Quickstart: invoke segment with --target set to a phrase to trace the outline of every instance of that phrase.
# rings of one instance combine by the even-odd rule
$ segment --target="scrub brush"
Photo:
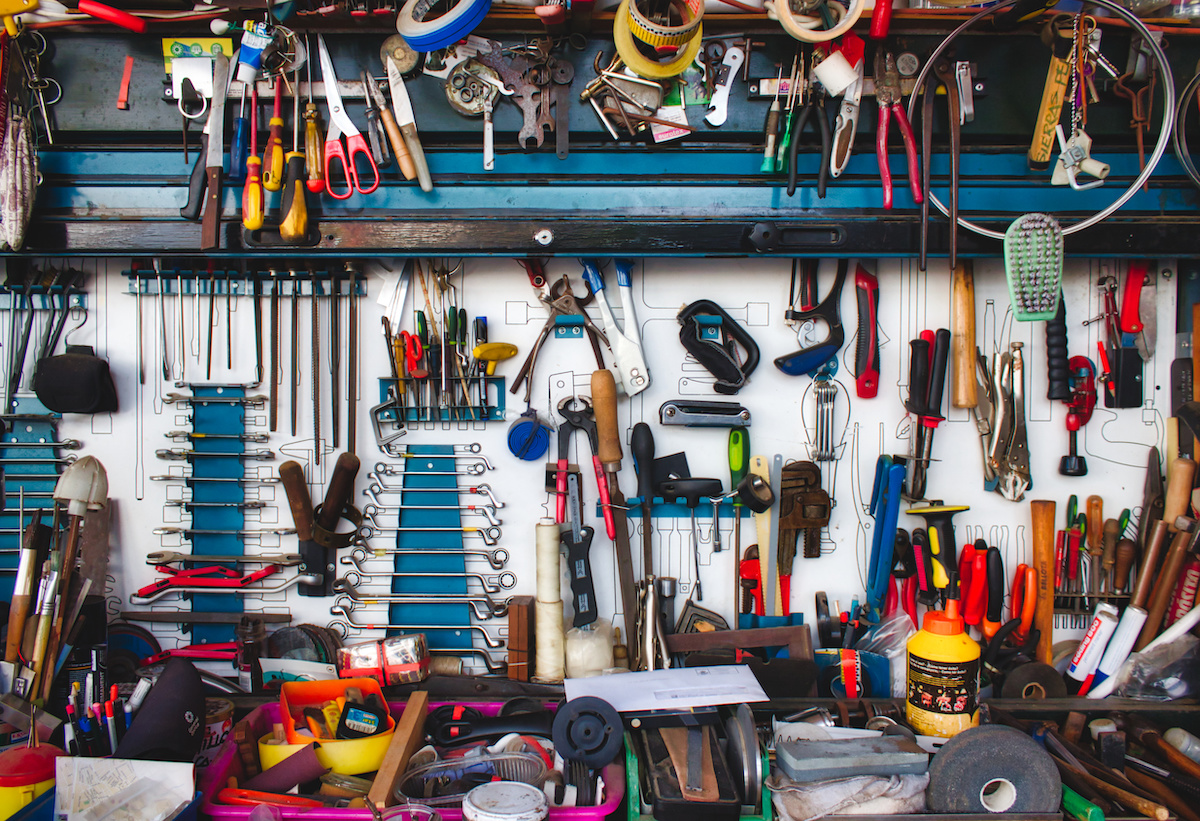
[[[1005,233],[1004,248],[1005,267],[1012,308],[1016,321],[1033,321],[1053,319],[1057,312],[1060,298],[1063,263],[1063,234],[1059,223],[1049,214],[1031,213],[1024,215],[1012,223]]]

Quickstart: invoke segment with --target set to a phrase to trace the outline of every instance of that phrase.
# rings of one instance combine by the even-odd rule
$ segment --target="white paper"
[[[170,816],[180,805],[191,801],[194,793],[194,772],[192,763],[165,762],[64,756],[56,759],[56,818],[62,821],[77,821],[94,808],[99,809],[102,802],[146,779],[154,785],[153,791],[130,790],[130,794],[137,793],[126,806],[104,814],[106,818],[137,821]]]
[[[706,667],[682,668],[631,673],[618,676],[601,676],[585,678],[570,678],[565,681],[565,693],[568,700],[584,696],[595,696],[608,702],[620,712],[660,709],[687,709],[714,705],[765,702],[769,700],[750,668],[744,665],[717,665]]]

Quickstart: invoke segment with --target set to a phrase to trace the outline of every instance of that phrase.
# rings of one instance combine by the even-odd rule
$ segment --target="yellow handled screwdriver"
[[[280,235],[285,241],[292,242],[304,238],[307,233],[308,221],[305,184],[305,154],[299,150],[299,96],[294,94],[293,139],[293,149],[285,155],[286,167],[283,189],[282,211],[283,215],[280,225]],[[296,74],[297,85],[299,80],[299,69]]]
[[[283,186],[284,154],[282,145],[284,122],[281,115],[281,100],[284,89],[282,83],[277,80],[275,84],[275,96],[272,116],[269,122],[269,137],[264,153],[262,179],[264,188],[269,191],[280,191]]]
[[[258,105],[257,86],[252,90],[252,100],[250,118],[250,148],[246,163],[245,180],[242,199],[242,221],[245,230],[254,231],[262,228],[264,221],[264,196],[261,177],[262,161],[257,154],[257,115]]]
[[[308,73],[308,101],[305,108],[305,167],[307,176],[306,189],[315,194],[320,194],[325,190],[324,167],[324,146],[319,111],[313,100],[312,91],[312,82],[311,61],[306,61]]]

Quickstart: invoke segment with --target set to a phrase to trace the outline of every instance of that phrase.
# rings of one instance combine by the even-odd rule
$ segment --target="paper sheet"
[[[132,788],[130,800],[122,806],[101,816],[112,821],[144,821],[172,816],[176,808],[191,801],[194,791],[193,764],[186,763],[76,757],[61,757],[56,760],[56,796],[55,817],[61,821],[83,821],[99,814],[102,802],[123,791]],[[136,788],[140,780],[152,788],[141,792]]]
[[[565,680],[565,693],[568,700],[584,696],[595,696],[608,702],[620,712],[659,709],[687,709],[712,705],[764,702],[769,700],[752,671],[744,665],[719,665],[706,667],[681,668]]]

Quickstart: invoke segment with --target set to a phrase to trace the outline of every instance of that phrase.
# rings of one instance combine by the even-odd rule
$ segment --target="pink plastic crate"
[[[217,804],[214,795],[225,786],[229,777],[236,777],[241,782],[245,774],[231,735],[222,745],[214,761],[201,778],[199,786],[202,795],[201,814],[216,819],[247,819],[254,807]],[[617,812],[624,796],[625,786],[624,764],[620,757],[606,768],[603,775],[605,785],[604,802],[598,806],[577,808],[551,808],[549,814],[551,821],[599,821]],[[291,808],[279,808],[284,819],[306,819],[310,821],[372,821],[373,817],[369,809]],[[281,713],[279,703],[268,703],[254,710],[247,718],[256,738],[270,733],[273,724],[279,721]],[[469,702],[464,704],[475,708],[485,715],[496,715],[502,706],[502,702]],[[461,821],[462,815],[460,808],[439,808],[443,821]],[[389,703],[389,709],[397,716],[403,709],[403,703]],[[441,704],[430,703],[431,710]]]

